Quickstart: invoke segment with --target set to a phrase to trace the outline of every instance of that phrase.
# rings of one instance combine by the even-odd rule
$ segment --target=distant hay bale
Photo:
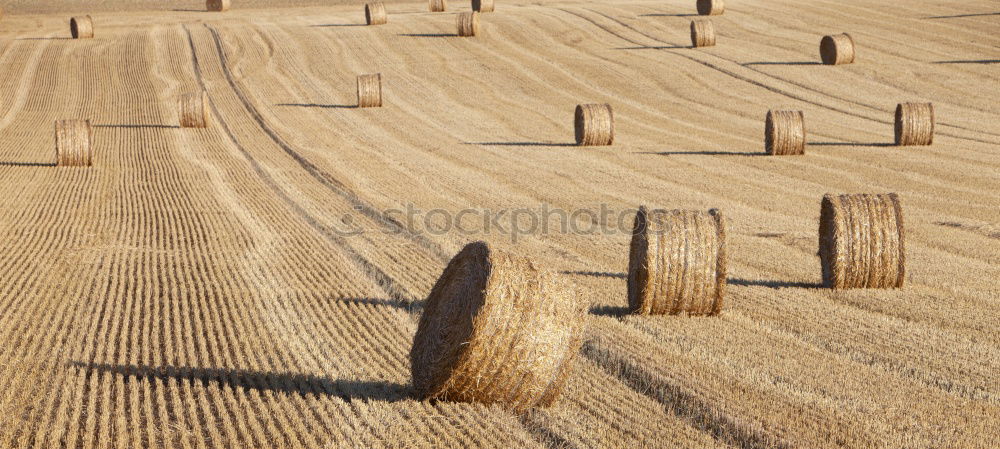
[[[387,15],[385,7],[381,1],[376,3],[367,3],[365,6],[365,17],[367,25],[379,25],[387,23]]]
[[[823,64],[831,65],[849,64],[855,62],[855,45],[853,39],[849,34],[844,33],[842,34],[824,36],[821,40],[820,49],[820,53]]]
[[[471,2],[472,10],[479,12],[494,12],[494,0],[472,0]]]
[[[897,105],[895,116],[895,143],[900,146],[911,145],[932,145],[934,135],[934,111],[932,103],[902,103]]]
[[[550,405],[557,399],[583,341],[587,305],[576,294],[571,284],[552,272],[540,270],[528,259],[491,249],[482,241],[468,245],[451,260],[427,298],[410,354],[413,385],[418,398],[495,404],[517,411]]]
[[[458,35],[464,37],[469,37],[479,35],[480,20],[478,12],[473,11],[471,12],[463,12],[457,15],[457,23]]]
[[[697,10],[699,15],[720,15],[724,13],[725,7],[724,0],[697,0]]]
[[[769,110],[766,116],[765,123],[765,151],[771,155],[800,155],[805,153],[806,133],[804,125],[803,111],[781,111]]]
[[[822,201],[819,229],[819,253],[821,260],[823,281],[825,286],[835,289],[864,288],[898,288],[903,286],[905,274],[904,224],[899,197],[894,193],[884,194],[825,195]]]
[[[357,79],[357,87],[358,107],[362,108],[371,107],[382,107],[382,101],[381,73],[376,74],[371,74],[359,75]]]
[[[447,10],[447,0],[429,0],[429,10],[432,12],[443,12]]]
[[[231,6],[231,0],[207,0],[206,4],[206,8],[208,11],[219,12],[224,12],[229,10]]]
[[[73,39],[77,39],[94,38],[94,32],[92,18],[89,16],[80,16],[71,18],[70,23],[71,34]]]
[[[709,20],[693,20],[690,25],[691,39],[693,47],[699,47],[714,46],[716,43],[716,37],[713,23]]]
[[[613,112],[611,106],[607,104],[581,104],[576,107],[574,120],[576,141],[577,145],[584,146],[604,146],[613,144],[615,133]]]
[[[209,102],[207,93],[203,91],[202,92],[187,94],[181,96],[178,101],[179,117],[179,123],[182,128],[204,128],[208,126],[209,114]]]
[[[60,120],[55,122],[56,166],[92,166],[92,128],[89,120]]]
[[[642,206],[636,214],[629,255],[628,290],[629,310],[633,313],[645,315],[681,314],[696,315],[717,315],[722,310],[727,278],[727,253],[725,223],[720,211],[713,209],[707,212],[683,210],[650,210]]]

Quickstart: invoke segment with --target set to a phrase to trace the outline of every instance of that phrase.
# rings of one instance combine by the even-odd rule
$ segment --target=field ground
[[[89,10],[84,1],[7,3],[0,25],[0,431],[0,447],[385,447],[404,446],[987,448],[1000,438],[1000,206],[1000,7],[992,1],[731,0],[725,15],[713,17],[719,36],[716,48],[686,49],[694,0],[518,3],[499,2],[476,39],[455,38],[454,12],[431,14],[424,3],[391,3],[389,25],[364,28],[360,4],[297,6],[294,0],[269,2],[281,8],[203,13],[204,2],[106,1]],[[574,280],[592,306],[587,340],[563,397],[554,407],[520,415],[481,405],[419,402],[410,395],[408,353],[423,299],[450,256],[476,238],[530,257]],[[470,214],[460,223],[467,232],[439,232],[445,213],[432,214],[430,227],[387,233],[384,210],[540,209],[629,211],[642,206],[723,210],[729,219],[729,294],[723,315],[715,318],[624,317],[628,232],[560,233],[557,221],[516,241]],[[907,224],[907,287],[898,291],[831,291],[818,288],[817,221],[824,192],[899,192]],[[805,157],[761,157],[763,118],[768,109],[804,110],[809,144]],[[90,118],[94,124],[95,166],[88,169],[54,167],[52,125],[63,118]],[[932,147],[892,147],[892,111],[902,101],[933,101],[938,133]],[[571,147],[573,106],[604,101],[616,108],[617,138],[613,147]],[[177,129],[176,97],[203,87],[212,99],[212,127],[203,130]],[[820,36],[847,31],[858,41],[858,63],[834,67],[817,65]],[[353,109],[357,74],[383,73],[386,108]],[[68,15],[93,11],[96,39],[68,40]],[[588,229],[592,217],[577,213],[573,225]]]

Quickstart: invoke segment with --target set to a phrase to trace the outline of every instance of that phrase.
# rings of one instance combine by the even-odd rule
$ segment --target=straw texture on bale
[[[413,385],[418,398],[494,404],[517,411],[550,405],[556,400],[570,372],[584,337],[586,303],[577,297],[572,285],[552,272],[540,270],[530,260],[510,254],[492,250],[482,241],[468,245],[451,260],[427,298],[410,353]]]
[[[819,229],[819,253],[821,260],[823,281],[825,286],[835,289],[866,288],[898,288],[903,286],[905,274],[904,226],[900,202],[896,193],[883,194],[825,195],[822,201]]]
[[[90,120],[60,120],[55,122],[56,166],[92,166],[92,145],[91,141],[92,131]]]
[[[800,155],[805,153],[806,133],[804,125],[803,111],[776,111],[772,110],[767,113],[765,121],[765,151],[771,155]]]
[[[379,25],[387,23],[387,13],[384,5],[381,1],[376,3],[367,3],[365,6],[365,17],[367,25]]]
[[[179,117],[179,123],[182,128],[204,128],[208,126],[209,110],[209,102],[207,92],[203,92],[187,94],[181,96],[178,101]]]
[[[463,12],[457,15],[457,23],[458,35],[464,37],[469,37],[479,35],[480,20],[478,12],[473,11],[471,12]]]
[[[447,7],[447,0],[429,0],[429,10],[432,12],[442,12],[446,11]]]
[[[471,2],[472,10],[479,12],[494,12],[494,0],[472,0]]]
[[[613,144],[615,135],[614,124],[614,118],[611,106],[607,104],[583,104],[576,107],[574,120],[576,143],[582,146],[601,146]]]
[[[831,65],[849,64],[855,62],[855,44],[852,37],[848,34],[844,33],[842,34],[825,36],[821,39],[820,48],[820,53],[823,64]]]
[[[716,43],[716,37],[713,23],[709,20],[693,20],[690,25],[691,39],[693,47],[699,47],[714,46]]]
[[[209,11],[220,12],[229,11],[231,4],[231,0],[207,0],[206,5],[206,9]]]
[[[88,15],[88,16],[71,17],[70,24],[71,34],[73,39],[77,39],[94,38],[94,32],[92,18]]]
[[[724,13],[725,7],[724,0],[697,0],[697,10],[699,15],[720,15]]]
[[[713,209],[707,212],[683,210],[649,210],[642,206],[636,214],[629,254],[628,289],[629,310],[633,313],[647,315],[679,314],[698,315],[716,315],[721,311],[725,294],[727,263],[726,233],[723,217],[720,211]]]
[[[902,103],[897,105],[894,124],[895,132],[895,143],[900,146],[911,145],[932,145],[934,135],[934,112],[932,103]]]
[[[364,108],[369,107],[382,107],[381,73],[377,74],[371,74],[359,75],[357,79],[357,85],[358,107]]]

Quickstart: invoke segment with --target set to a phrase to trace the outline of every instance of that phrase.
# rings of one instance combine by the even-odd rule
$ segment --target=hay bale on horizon
[[[820,45],[820,53],[823,64],[828,65],[832,65],[849,64],[854,62],[856,53],[855,44],[852,37],[846,33],[835,35],[829,35],[822,37]]]
[[[932,103],[899,103],[896,108],[894,124],[895,144],[899,146],[916,145],[929,145],[933,143],[935,119]]]
[[[178,99],[179,123],[182,128],[207,128],[210,114],[209,109],[210,104],[207,93],[203,91],[196,93],[192,93],[183,95]]]
[[[804,116],[802,111],[784,111],[768,110],[765,121],[765,152],[770,155],[801,155],[805,153],[806,133],[804,125]]]
[[[463,37],[472,37],[479,34],[480,22],[479,13],[474,11],[470,12],[463,12],[457,15],[457,35]]]
[[[381,81],[381,73],[369,74],[359,75],[357,79],[357,88],[358,108],[377,107],[381,107],[383,103]]]
[[[709,20],[705,19],[700,19],[691,21],[690,26],[691,39],[693,47],[701,47],[714,46],[716,43],[716,36],[713,23]]]
[[[447,0],[429,0],[429,12],[445,12],[447,9]]]
[[[905,275],[905,251],[904,242],[905,230],[900,202],[897,193],[883,194],[849,194],[839,195],[827,194],[822,198],[819,228],[819,253],[821,261],[823,282],[825,286],[835,289],[866,288],[899,288],[903,286]]]
[[[725,4],[724,0],[697,0],[696,7],[699,15],[720,15],[724,13],[725,9]]]
[[[495,404],[516,411],[550,405],[558,398],[583,341],[587,306],[577,295],[571,284],[552,272],[538,269],[529,259],[490,249],[484,242],[475,242],[468,245],[451,260],[427,298],[410,354],[413,385],[417,396],[424,399]]]
[[[495,12],[494,0],[471,0],[471,6],[473,11],[480,12]]]
[[[70,20],[70,28],[72,39],[79,39],[94,38],[94,31],[93,22],[91,16],[87,15],[88,16],[82,16],[72,17]]]
[[[635,218],[629,256],[628,281],[628,300],[630,313],[646,315],[674,315],[684,313],[691,315],[717,315],[722,310],[727,280],[727,253],[725,223],[721,212],[716,209],[707,211],[671,210],[650,210],[641,206]]]
[[[576,144],[582,146],[604,146],[613,144],[615,135],[613,110],[609,104],[580,104],[575,108],[574,121]]]
[[[229,10],[231,6],[231,0],[206,0],[206,7],[207,11],[216,12],[224,12]]]
[[[384,3],[380,2],[374,3],[367,3],[364,8],[366,21],[367,25],[381,25],[387,23],[387,12]]]
[[[57,120],[55,125],[56,166],[92,166],[92,128],[89,120]]]

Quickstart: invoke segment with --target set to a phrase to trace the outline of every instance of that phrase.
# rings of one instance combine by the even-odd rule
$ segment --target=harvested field
[[[481,18],[484,32],[471,39],[456,37],[456,14],[471,7],[453,0],[447,12],[430,13],[427,1],[385,2],[388,24],[366,27],[362,1],[235,0],[227,13],[207,13],[205,0],[10,1],[3,3],[0,40],[0,447],[165,448],[498,447],[991,448],[1000,437],[1000,107],[993,94],[1000,85],[1000,7],[988,0],[891,3],[856,0],[732,0],[712,18],[718,45],[689,49],[695,1],[502,2]],[[420,401],[412,387],[410,353],[425,300],[452,256],[477,239],[552,271],[588,304],[583,344],[554,405],[519,413],[499,404]],[[628,315],[627,278],[632,221],[640,204],[656,209],[721,210],[726,220],[726,305],[716,317]],[[905,209],[905,284],[899,289],[824,289],[817,230],[823,195],[896,192]],[[802,111],[809,121],[805,155],[762,158],[761,120],[769,110]],[[92,131],[90,167],[55,166],[53,122],[89,119]],[[900,103],[933,103],[933,144],[926,146],[895,146],[894,110]],[[609,104],[614,110],[613,145],[576,146],[573,111],[577,104]],[[847,33],[857,42],[859,56],[852,64],[823,65],[816,49],[823,35]],[[209,95],[207,128],[180,128],[177,98],[203,90]],[[357,108],[357,75],[382,73],[388,98],[381,108]],[[71,39],[68,20],[90,15],[97,30],[92,39]]]

